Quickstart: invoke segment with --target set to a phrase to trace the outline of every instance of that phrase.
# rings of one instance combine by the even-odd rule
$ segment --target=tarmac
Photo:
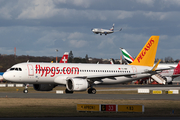
[[[80,93],[82,92],[71,94],[57,94],[54,92],[44,92],[32,93],[14,92],[1,92],[0,94],[0,98],[39,98],[43,98],[60,99],[120,99],[139,100],[180,100],[180,94],[164,94],[166,93],[160,94],[151,94],[153,93],[145,94],[141,93],[133,94],[98,94],[98,91],[136,91],[140,88],[141,89],[160,90],[180,90],[180,85],[141,85],[112,85],[112,86],[105,85],[103,86],[96,86],[99,87],[103,87],[103,89],[101,89],[97,90],[97,94]]]
[[[154,90],[168,90],[173,89],[180,90],[180,86],[178,85],[164,85],[166,86],[158,85],[133,85],[115,85],[109,86],[104,85],[106,86],[95,86],[95,88],[98,87],[103,87],[101,88],[103,89],[97,90],[97,94],[80,93],[68,94],[57,94],[54,92],[52,93],[51,91],[50,93],[46,92],[30,93],[30,92],[26,94],[22,92],[1,92],[0,94],[0,98],[36,98],[55,99],[98,99],[115,100],[119,99],[132,100],[180,100],[180,94],[150,94],[152,93],[148,94],[98,94],[98,91],[136,91],[140,88]],[[43,118],[0,118],[0,120],[12,120],[10,119],[17,120],[31,120],[29,119],[38,120],[60,120],[58,119],[65,120],[84,120],[84,119],[88,120],[93,119],[106,120],[120,120],[118,119],[125,120],[132,120],[130,119],[139,120],[145,120],[143,119],[150,120],[170,120],[168,119],[179,120],[180,118],[180,117],[132,117],[124,117],[120,118],[108,117],[53,117],[45,118],[41,117]],[[107,86],[107,90],[106,88]]]

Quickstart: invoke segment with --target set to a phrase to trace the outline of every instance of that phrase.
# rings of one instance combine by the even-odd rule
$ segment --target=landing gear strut
[[[88,90],[88,94],[96,94],[96,89],[94,88],[89,88]]]
[[[28,93],[28,88],[29,84],[25,84],[25,90],[24,88],[23,93]]]

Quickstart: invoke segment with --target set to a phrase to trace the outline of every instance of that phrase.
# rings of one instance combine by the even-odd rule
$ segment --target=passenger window
[[[20,69],[19,67],[19,71],[22,71],[21,67]]]
[[[15,68],[16,71],[18,71],[18,68]]]

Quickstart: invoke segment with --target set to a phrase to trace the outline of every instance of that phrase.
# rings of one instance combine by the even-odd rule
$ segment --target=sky
[[[73,52],[74,57],[80,57],[84,58],[86,54],[90,57],[108,59],[110,58],[119,59],[121,54],[119,47],[125,48],[132,56],[137,56],[151,35],[159,35],[160,37],[157,51],[156,58],[172,57],[174,59],[180,59],[180,0],[0,0],[0,54],[8,54],[6,55],[14,54],[14,49],[16,46],[16,55],[45,56],[62,56],[64,52]],[[106,35],[95,34],[90,30],[93,28],[99,28],[110,29],[114,23],[116,31],[122,28],[122,31]],[[55,50],[58,49],[58,52]]]

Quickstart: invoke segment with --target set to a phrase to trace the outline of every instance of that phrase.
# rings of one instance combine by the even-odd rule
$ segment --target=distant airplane
[[[107,29],[93,28],[92,31],[93,33],[102,35],[103,34],[108,35],[106,34],[110,34],[114,32],[114,25],[115,25],[114,23],[111,29]],[[119,30],[117,30],[120,31],[122,30],[122,28]],[[116,32],[117,32],[117,31],[116,31]]]
[[[125,60],[128,64],[132,63],[134,60],[134,59],[125,49],[121,48],[120,48],[122,52],[123,56]]]
[[[4,72],[0,72],[0,81],[3,80],[3,76]]]
[[[112,57],[110,60],[110,64],[114,64],[113,59]]]
[[[69,53],[67,52],[65,52],[59,63],[67,63],[68,59],[68,57]]]
[[[159,64],[157,68],[162,68],[160,69],[165,68],[173,68],[175,69],[165,70],[164,70],[157,74],[160,75],[159,78],[162,77],[168,84],[172,84],[173,79],[180,76],[180,60],[178,64]],[[124,58],[127,63],[130,64],[134,61],[134,59],[125,49],[121,48],[120,48],[122,52]],[[156,76],[154,75],[153,74],[152,78],[157,80],[157,78],[153,78]]]

